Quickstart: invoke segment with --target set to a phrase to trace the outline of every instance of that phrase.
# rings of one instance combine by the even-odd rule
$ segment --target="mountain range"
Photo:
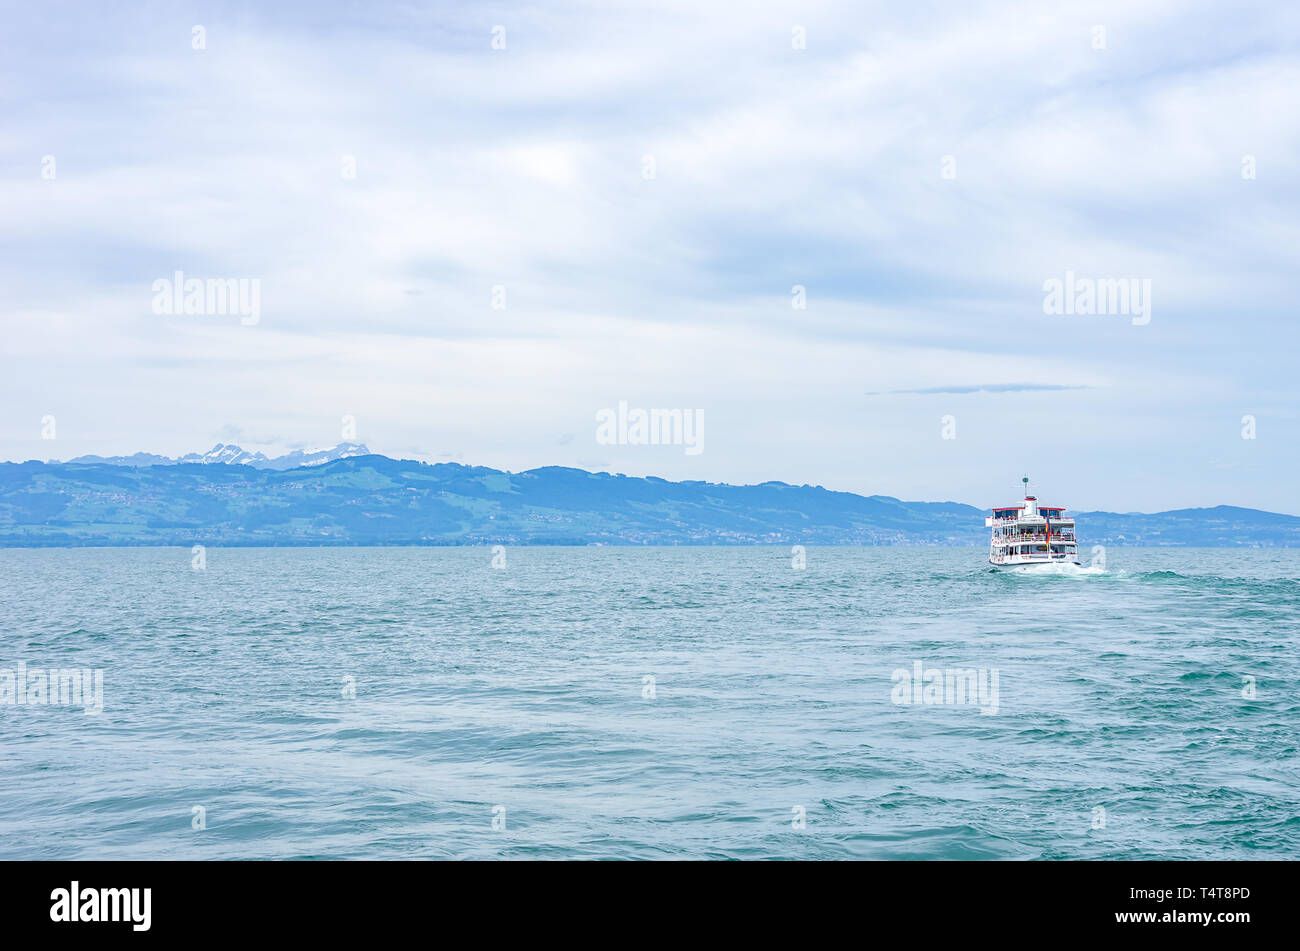
[[[127,456],[102,457],[93,455],[84,455],[69,460],[69,464],[101,464],[136,467],[187,464],[213,464],[246,465],[261,469],[284,470],[306,466],[320,465],[341,458],[369,455],[370,451],[361,443],[343,442],[331,448],[312,450],[294,450],[278,457],[270,458],[260,452],[248,452],[235,445],[217,444],[206,453],[191,453],[178,457],[170,457],[140,452]]]
[[[371,454],[360,444],[344,443],[332,449],[293,453],[273,459],[229,445],[176,458],[142,454],[112,458],[83,457],[65,462],[0,463],[0,547],[194,545],[610,544],[615,545],[819,544],[836,545],[987,545],[986,510],[957,502],[912,502],[777,482],[736,485],[593,473],[572,468],[546,467],[516,473],[450,463],[431,464]],[[1248,547],[1300,547],[1300,517],[1227,506],[1154,513],[1077,512],[1081,553],[1093,545]]]

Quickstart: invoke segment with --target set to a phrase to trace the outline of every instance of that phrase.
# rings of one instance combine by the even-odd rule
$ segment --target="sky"
[[[1027,473],[1041,500],[1076,510],[1150,511],[1229,504],[1297,514],[1297,277],[1300,273],[1300,5],[1281,3],[1114,2],[505,4],[397,3],[0,3],[0,460],[204,451],[219,441],[273,454],[354,439],[390,456],[522,470],[546,465],[741,484],[774,480],[910,499],[1006,505]],[[598,439],[598,416],[620,406],[691,413],[697,448]],[[1106,314],[1058,313],[1046,302],[1053,282],[1121,281],[1143,293]],[[244,308],[199,296],[198,313],[166,313],[175,272],[188,281],[245,281]]]

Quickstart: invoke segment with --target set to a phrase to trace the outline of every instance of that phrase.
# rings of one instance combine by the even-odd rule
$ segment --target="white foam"
[[[1095,565],[1081,565],[1070,562],[1058,562],[1016,567],[1015,574],[1066,576],[1089,576],[1107,574],[1106,567]]]

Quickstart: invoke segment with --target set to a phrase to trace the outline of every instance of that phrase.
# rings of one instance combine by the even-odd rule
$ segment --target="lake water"
[[[983,548],[809,548],[801,571],[788,548],[511,548],[496,556],[488,548],[208,549],[200,571],[189,549],[0,550],[0,858],[1293,858],[1300,853],[1300,550],[1109,550],[1107,568],[1025,573],[990,571]],[[102,670],[102,712],[17,694],[20,663],[29,678],[53,667]]]

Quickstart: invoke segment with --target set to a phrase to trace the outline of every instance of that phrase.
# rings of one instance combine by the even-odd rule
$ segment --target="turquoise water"
[[[1110,549],[1107,568],[1045,574],[989,571],[983,549],[808,549],[806,570],[793,570],[789,548],[509,548],[498,570],[489,549],[208,549],[202,571],[184,549],[0,550],[0,666],[103,668],[103,712],[65,705],[0,704],[0,858],[1292,858],[1300,853],[1300,659],[1300,551]],[[997,669],[997,713],[970,703],[896,703],[894,673],[921,668],[977,668],[986,687]]]

